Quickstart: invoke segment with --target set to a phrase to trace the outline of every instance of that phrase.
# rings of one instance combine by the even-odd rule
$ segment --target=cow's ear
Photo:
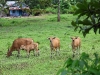
[[[69,37],[72,39],[73,39],[73,37]]]
[[[74,38],[77,39],[79,37],[77,36]]]
[[[53,37],[54,40],[56,37]]]
[[[50,40],[50,38],[47,39]]]

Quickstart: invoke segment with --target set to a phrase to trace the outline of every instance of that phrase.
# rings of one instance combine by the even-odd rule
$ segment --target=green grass
[[[86,37],[85,39],[82,34],[83,33],[79,33],[74,31],[74,27],[72,27],[71,22],[71,21],[76,19],[75,18],[73,15],[67,14],[69,15],[61,15],[61,22],[55,22],[57,21],[56,18],[58,16],[54,15],[44,15],[37,17],[13,18],[10,19],[6,18],[1,18],[0,21],[0,74],[3,75],[56,75],[57,71],[62,67],[65,61],[66,60],[70,57],[72,57],[71,41],[70,37],[73,36],[79,36],[81,39],[82,40],[81,53],[84,52],[88,53],[92,58],[93,53],[96,52],[99,54],[100,54],[99,49],[100,51],[100,36],[99,34],[95,35],[92,30]],[[39,43],[40,52],[40,56],[38,57],[33,56],[33,52],[31,52],[30,58],[28,58],[26,57],[26,53],[25,51],[21,51],[21,54],[19,58],[16,57],[17,53],[17,51],[14,51],[12,56],[10,58],[6,58],[6,54],[8,49],[8,47],[10,47],[14,39],[18,38],[19,37],[29,37],[33,39],[34,39],[35,42],[39,42],[40,44]],[[60,38],[61,44],[60,56],[55,56],[55,58],[51,60],[50,57],[50,50],[48,37],[50,37],[51,36],[55,36],[59,38]],[[96,49],[92,49],[93,45],[95,48]],[[77,55],[74,59],[78,58],[78,56]]]

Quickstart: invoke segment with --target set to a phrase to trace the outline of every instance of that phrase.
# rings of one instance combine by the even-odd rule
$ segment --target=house
[[[23,16],[29,16],[29,12],[27,11],[31,11],[30,10],[29,6],[22,2],[14,1],[8,1],[7,4],[9,7],[9,15],[14,17]]]

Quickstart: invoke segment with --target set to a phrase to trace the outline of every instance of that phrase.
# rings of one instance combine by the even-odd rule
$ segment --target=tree
[[[82,32],[84,37],[86,36],[86,33],[87,35],[92,28],[95,34],[96,34],[98,31],[100,35],[100,0],[81,0],[81,2],[77,3],[76,7],[77,5],[77,9],[74,14],[74,15],[78,15],[77,19],[75,20],[77,21],[72,21],[72,24],[75,28],[75,30],[80,29],[79,32]]]
[[[29,5],[29,6],[31,9],[38,8],[44,9],[49,6],[51,6],[52,0],[24,0],[27,5]]]
[[[0,15],[3,16],[4,12],[7,16],[8,12],[8,6],[6,4],[6,0],[0,0]],[[3,13],[3,14],[2,15],[2,13]]]

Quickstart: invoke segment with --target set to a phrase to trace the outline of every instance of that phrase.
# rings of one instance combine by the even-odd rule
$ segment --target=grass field
[[[61,15],[61,22],[56,22],[56,15],[45,15],[34,17],[15,18],[0,18],[0,75],[56,75],[57,71],[62,67],[65,61],[66,60],[70,57],[72,58],[71,40],[70,37],[75,36],[79,36],[81,39],[82,40],[81,53],[84,52],[88,53],[92,58],[93,53],[96,52],[99,54],[100,54],[99,49],[100,51],[100,35],[98,34],[95,35],[92,30],[85,38],[84,38],[82,34],[74,31],[74,27],[72,27],[71,22],[73,20],[75,20],[75,16],[69,14],[65,15]],[[16,57],[17,53],[17,51],[15,51],[13,52],[13,56],[6,58],[6,54],[9,47],[11,46],[14,39],[18,38],[19,37],[28,37],[34,39],[35,42],[39,42],[40,56],[38,57],[33,56],[33,52],[32,51],[29,58],[26,57],[26,53],[25,51],[21,51],[21,54],[19,58]],[[61,44],[60,56],[55,56],[51,61],[50,56],[50,51],[49,42],[48,38],[51,36],[55,36],[59,38],[60,38]],[[80,56],[77,56],[73,59],[76,59]],[[93,48],[94,46],[94,50]]]

